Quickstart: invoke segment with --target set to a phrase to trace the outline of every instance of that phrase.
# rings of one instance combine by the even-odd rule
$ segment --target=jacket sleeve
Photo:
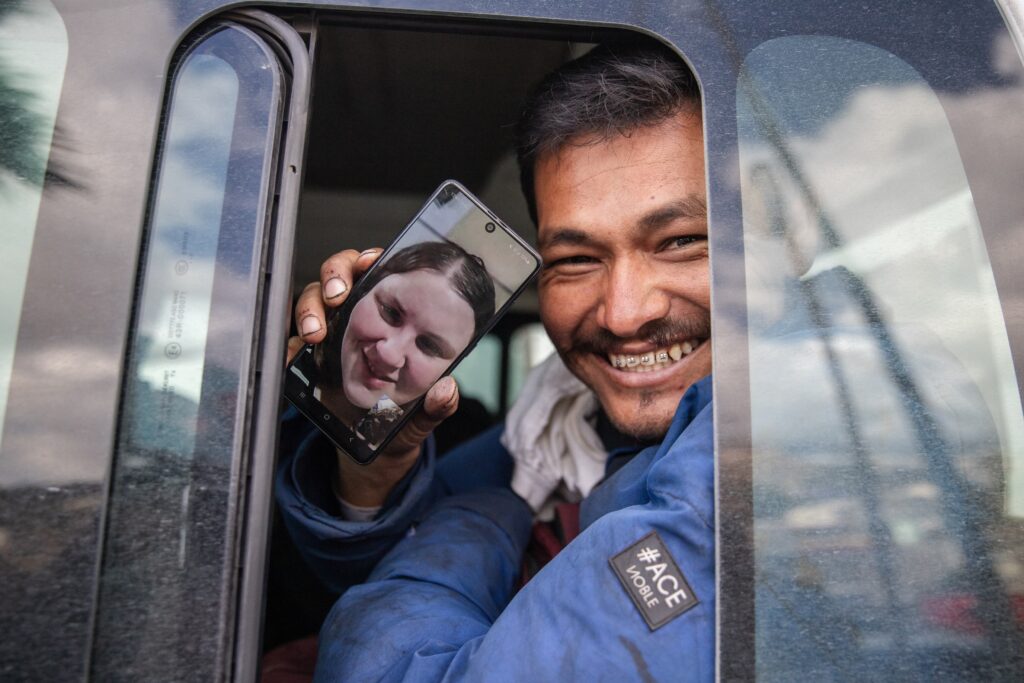
[[[679,498],[680,490],[674,486],[664,494],[655,489],[648,502],[613,510],[597,519],[512,599],[519,560],[530,533],[530,515],[526,505],[507,490],[482,491],[451,497],[434,508],[420,526],[383,559],[365,584],[350,589],[335,605],[321,630],[316,680],[400,682],[622,680],[712,681],[714,677],[714,552],[713,512]],[[655,531],[697,597],[697,604],[652,631],[608,561]],[[709,505],[712,485],[709,437],[705,459],[686,473],[700,480]],[[678,462],[655,463],[669,469],[674,484],[682,472]],[[710,409],[703,416],[710,434]]]
[[[416,465],[395,488],[376,519],[366,522],[347,521],[341,518],[339,506],[330,484],[334,474],[335,454],[329,443],[293,408],[282,421],[281,451],[283,456],[276,473],[275,496],[286,528],[304,561],[327,588],[337,595],[364,580],[376,564],[407,532],[439,494],[434,474],[435,458],[433,439],[428,439]]]
[[[380,559],[421,519],[428,508],[439,499],[452,494],[483,488],[508,486],[512,467],[511,458],[499,442],[502,425],[497,425],[457,447],[438,461],[433,437],[427,438],[418,462],[388,497],[380,514],[368,523],[343,520],[330,483],[334,475],[335,453],[330,444],[309,421],[293,408],[288,409],[282,419],[280,451],[283,455],[276,474],[275,494],[283,522],[300,555],[321,582],[336,595],[365,580]]]
[[[533,516],[524,502],[507,489],[487,489],[448,498],[435,507],[425,522],[419,526],[380,563],[365,584],[351,588],[335,605],[322,628],[315,681],[424,681],[443,680],[455,669],[462,669],[512,596],[520,559],[528,540]]]

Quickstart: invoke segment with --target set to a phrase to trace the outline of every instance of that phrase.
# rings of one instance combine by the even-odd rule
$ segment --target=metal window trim
[[[1022,61],[1024,61],[1024,0],[995,0],[995,3],[1001,14],[1018,54]]]
[[[264,268],[265,283],[256,352],[252,410],[249,418],[248,481],[240,532],[239,583],[232,662],[226,662],[227,678],[240,681],[254,681],[258,677],[272,506],[273,472],[277,441],[282,377],[280,370],[286,351],[286,331],[291,305],[291,269],[306,142],[311,88],[311,51],[294,27],[279,17],[260,9],[241,9],[225,16],[245,25],[259,29],[278,41],[290,58],[292,74],[290,95],[286,110],[286,128],[280,155],[277,204],[266,247],[269,252]]]
[[[135,300],[142,296],[140,288],[146,276],[145,269],[146,257],[162,172],[162,161],[165,154],[166,130],[170,108],[175,96],[179,74],[189,57],[209,38],[226,28],[234,29],[266,51],[268,57],[278,59],[278,72],[275,78],[282,79],[287,68],[292,66],[281,61],[280,50],[269,44],[254,26],[222,14],[185,35],[170,56],[166,90],[162,98],[160,132],[156,135],[149,173],[151,178],[147,190],[147,208],[143,224],[143,236],[140,248]],[[245,480],[251,456],[247,446],[247,415],[242,412],[243,418],[230,427],[234,433],[233,442],[241,444],[241,458],[233,463],[230,468],[231,484],[236,496],[232,504],[234,510],[226,520],[228,528],[239,528],[245,523],[247,507]],[[95,568],[97,578],[102,574],[109,537],[111,495],[117,458],[113,455],[104,484],[106,499],[103,505],[98,542],[99,551]],[[233,646],[231,639],[234,634],[223,617],[233,618],[235,602],[226,604],[217,633],[210,637],[227,638],[223,651],[226,655],[218,663],[218,672],[225,677],[230,675]],[[93,593],[93,610],[90,617],[88,653],[83,670],[91,677],[94,673],[101,581],[97,580]],[[271,183],[261,189],[257,205],[268,207],[262,234],[263,244],[254,248],[266,253],[275,185]],[[265,293],[257,299],[257,306],[248,316],[248,331],[262,334],[263,307],[267,299]],[[276,180],[279,143],[263,161],[263,175]],[[123,404],[130,373],[124,372],[121,379],[117,434],[122,430]],[[285,109],[279,101],[270,134],[278,137],[285,121]],[[243,550],[241,533],[234,537],[232,556],[224,559],[234,565]],[[138,314],[137,301],[133,304],[127,346],[137,332]],[[251,373],[259,346],[255,345],[246,354]],[[237,402],[243,412],[248,399],[246,391],[241,390]],[[239,583],[228,578],[221,589],[228,592]],[[287,92],[281,80],[281,93]],[[119,439],[115,437],[115,454]],[[246,388],[251,389],[251,379]]]

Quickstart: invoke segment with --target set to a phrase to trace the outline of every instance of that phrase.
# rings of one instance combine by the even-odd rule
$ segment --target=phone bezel
[[[324,434],[336,448],[344,452],[358,464],[368,465],[380,454],[422,406],[426,394],[420,396],[394,425],[375,448],[370,448],[365,440],[313,396],[302,391],[301,381],[293,380],[293,367],[311,354],[316,345],[306,344],[285,369],[284,396]],[[477,333],[466,347],[446,368],[441,377],[449,376],[462,360],[471,353],[481,338],[485,336],[504,315],[542,268],[542,261],[539,253],[526,241],[458,181],[450,179],[441,183],[419,210],[361,278],[365,278],[384,262],[424,213],[447,188],[453,188],[464,196],[510,238],[523,252],[534,260],[534,267],[491,318]],[[335,316],[353,306],[367,292],[362,292],[356,281],[352,294],[336,311]]]

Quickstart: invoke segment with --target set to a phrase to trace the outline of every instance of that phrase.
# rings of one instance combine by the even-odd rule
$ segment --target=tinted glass
[[[1024,599],[1024,420],[1004,312],[972,190],[985,176],[968,177],[946,111],[973,106],[976,112],[1010,112],[1022,85],[1020,64],[1005,33],[988,46],[1007,71],[996,83],[941,100],[931,84],[903,59],[864,42],[823,36],[792,36],[770,40],[748,53],[740,73],[737,103],[746,262],[755,564],[756,672],[760,680],[996,680],[1018,676]],[[999,248],[1024,254],[1024,232],[998,233]]]
[[[32,442],[4,430],[14,359],[39,211],[43,196],[64,178],[55,161],[50,167],[50,189],[44,189],[67,60],[68,40],[64,23],[52,4],[45,0],[0,3],[0,443],[7,447],[0,458],[0,605],[0,630],[11,635],[0,640],[0,678],[9,679],[32,675],[44,668],[25,666],[28,657],[55,637],[48,620],[59,619],[61,623],[73,623],[87,613],[89,600],[41,600],[32,588],[70,583],[76,561],[88,568],[75,578],[88,576],[92,548],[66,543],[59,533],[66,532],[88,540],[93,519],[61,492],[60,486],[74,481],[79,472],[73,465],[53,475],[52,462],[30,447]],[[33,512],[33,503],[45,506],[63,528],[55,534],[52,524]],[[81,655],[74,642],[64,643],[60,651]]]
[[[55,127],[57,111],[67,57],[67,37],[63,22],[50,2],[40,0],[31,2],[11,2],[0,5],[0,217],[0,240],[3,246],[0,250],[0,443],[2,439],[11,371],[32,244]],[[51,171],[59,179],[59,169]]]
[[[464,358],[452,373],[458,383],[460,396],[467,397],[480,401],[491,415],[497,415],[500,409],[500,381],[502,348],[500,340],[491,333],[481,338],[471,353]]]
[[[268,211],[274,145],[278,132],[283,84],[279,65],[270,50],[247,29],[225,26],[208,35],[183,56],[175,73],[162,146],[128,368],[113,478],[101,579],[92,675],[98,680],[211,680],[221,674],[229,642],[235,573],[235,522],[241,490],[239,481],[264,228]]]

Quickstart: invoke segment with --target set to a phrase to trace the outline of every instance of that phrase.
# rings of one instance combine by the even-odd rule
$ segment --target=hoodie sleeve
[[[506,489],[489,489],[447,498],[435,507],[425,522],[413,530],[378,566],[365,584],[351,588],[333,607],[321,632],[316,681],[424,681],[443,680],[459,660],[465,660],[489,630],[512,596],[521,558],[529,537],[533,517],[526,503]]]
[[[283,416],[280,450],[283,456],[276,473],[275,494],[285,527],[304,561],[330,590],[336,594],[364,581],[380,559],[419,521],[430,506],[445,496],[482,488],[507,487],[512,472],[512,459],[499,441],[503,425],[497,425],[455,448],[441,459],[437,458],[433,437],[427,438],[418,462],[388,497],[380,512],[373,520],[363,522],[344,520],[330,482],[334,475],[335,453],[328,441],[293,407]]]
[[[330,485],[334,472],[334,450],[315,428],[303,429],[309,423],[295,411],[295,415],[286,414],[282,427],[282,452],[286,453],[278,467],[275,485],[275,496],[286,528],[304,561],[327,588],[337,595],[364,580],[377,563],[407,532],[439,494],[435,474],[435,457],[433,439],[429,438],[417,463],[390,495],[376,518],[369,521],[349,521],[342,518],[339,504]],[[298,438],[289,436],[292,431],[298,431]]]
[[[430,511],[425,520],[384,558],[365,584],[351,588],[334,606],[320,634],[316,681],[382,681],[392,683],[605,680],[666,680],[707,683],[714,680],[714,544],[711,409],[701,415],[696,433],[680,439],[675,457],[653,459],[640,475],[649,485],[634,487],[643,497],[601,515],[512,598],[520,558],[530,535],[531,517],[527,504],[506,489],[483,490],[448,498]],[[626,559],[621,576],[612,561]],[[644,612],[655,598],[659,601],[649,615]],[[688,588],[685,604],[679,588]],[[684,477],[692,480],[689,488],[681,484]]]

